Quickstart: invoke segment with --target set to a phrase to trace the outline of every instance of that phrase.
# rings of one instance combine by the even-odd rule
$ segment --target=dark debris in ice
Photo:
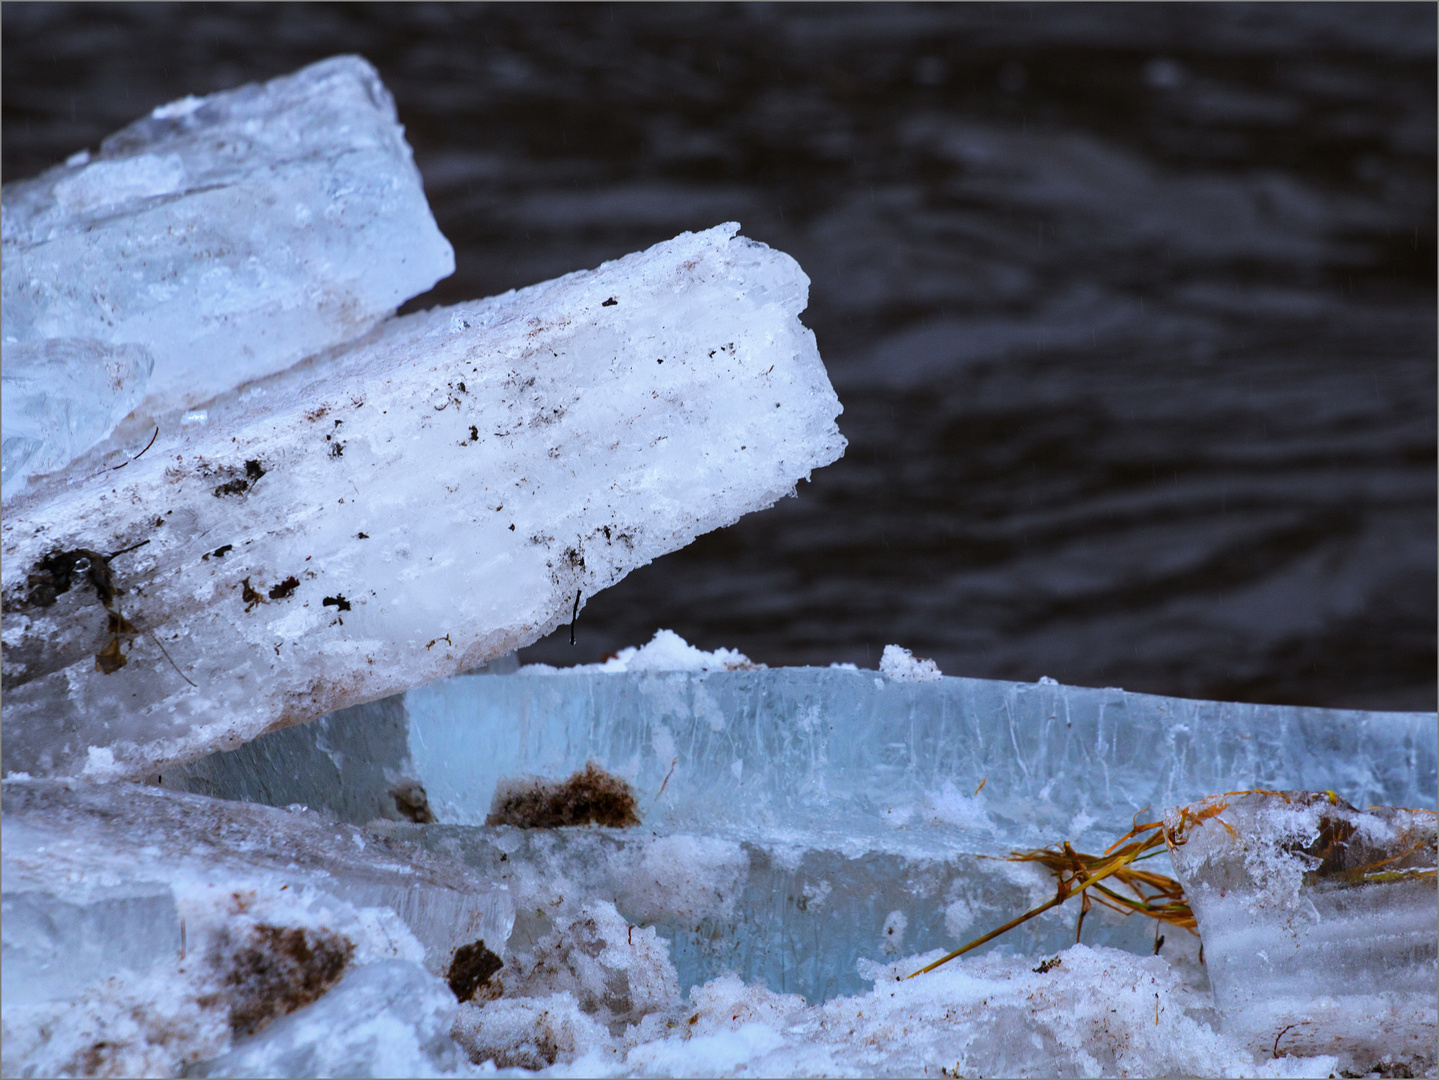
[[[396,784],[389,790],[398,812],[409,821],[418,824],[434,823],[436,819],[428,802],[427,794],[423,786],[418,781],[406,780]]]
[[[347,937],[322,929],[280,927],[262,923],[255,926],[248,940],[221,962],[226,971],[222,982],[229,1000],[231,1028],[238,1036],[256,1032],[274,1018],[288,1014],[320,998],[343,976],[356,947]]]
[[[486,825],[510,825],[526,828],[553,828],[592,824],[622,828],[640,825],[634,791],[628,783],[591,762],[565,780],[559,782],[542,778],[519,778],[502,781],[497,787]]]
[[[268,597],[273,600],[289,598],[300,584],[297,577],[292,575],[287,577],[281,582],[268,590]]]
[[[504,962],[481,940],[457,948],[447,973],[448,984],[459,1002],[493,1000],[501,995],[499,983],[491,981],[493,976],[501,970]]]

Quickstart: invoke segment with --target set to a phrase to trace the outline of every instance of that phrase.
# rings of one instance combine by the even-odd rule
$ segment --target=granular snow
[[[899,681],[920,682],[938,681],[943,674],[932,659],[915,657],[910,650],[892,644],[886,646],[882,655],[879,669],[883,675]]]
[[[755,663],[738,650],[723,648],[708,652],[690,644],[672,630],[659,629],[647,645],[627,647],[600,663],[559,668],[545,664],[527,664],[520,669],[527,674],[575,674],[600,672],[611,674],[635,671],[688,671],[692,672],[752,670],[767,666]]]
[[[913,980],[903,978],[939,954],[925,954],[886,964],[862,964],[875,989],[815,1006],[727,975],[692,988],[685,1002],[648,1016],[619,1035],[606,1035],[569,992],[463,1008],[454,1031],[475,1062],[503,1068],[524,1063],[546,1076],[1182,1076],[1328,1077],[1338,1066],[1335,1057],[1256,1056],[1218,1030],[1210,996],[1163,958],[1077,945],[1047,960],[990,954],[961,960]]]

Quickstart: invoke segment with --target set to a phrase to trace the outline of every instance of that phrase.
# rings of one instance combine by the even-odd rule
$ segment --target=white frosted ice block
[[[278,371],[307,356],[352,339],[454,270],[453,250],[435,225],[390,95],[364,59],[340,55],[273,81],[164,105],[105,140],[96,155],[82,154],[32,180],[8,183],[3,187],[3,331],[6,343],[82,338],[147,348],[155,359],[144,409],[154,415],[202,402],[230,387]]]
[[[29,475],[57,470],[109,435],[144,396],[154,362],[148,350],[138,345],[108,345],[95,339],[53,338],[40,341],[4,343],[0,372],[0,490],[6,498],[18,490]]]
[[[794,492],[796,483],[843,453],[839,408],[811,334],[800,322],[809,280],[790,257],[738,236],[732,224],[665,242],[645,252],[515,293],[392,320],[370,340],[322,364],[302,365],[213,404],[204,424],[162,431],[151,451],[101,480],[87,479],[85,458],[38,490],[18,496],[3,520],[5,771],[42,775],[141,776],[283,726],[462,671],[530,642],[571,619],[576,605],[653,559]],[[95,577],[106,568],[115,594],[108,612]]]
[[[1336,1054],[1353,1075],[1364,1075],[1387,1058],[1393,1075],[1432,1075],[1439,1032],[1439,913],[1436,868],[1439,864],[1439,816],[1434,811],[1376,807],[1360,811],[1327,793],[1266,791],[1218,796],[1165,813],[1165,826],[1172,860],[1199,923],[1212,987],[1226,1030],[1259,1053]]]

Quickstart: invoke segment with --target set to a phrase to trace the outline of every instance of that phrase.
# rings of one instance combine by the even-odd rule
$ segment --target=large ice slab
[[[1174,808],[1165,815],[1166,839],[1206,945],[1210,978],[1225,1030],[1256,1052],[1338,1055],[1350,1075],[1363,1075],[1387,1060],[1391,1075],[1432,1075],[1439,1032],[1439,930],[1436,926],[1436,872],[1439,868],[1439,816],[1433,811],[1374,806],[1360,811],[1328,793],[1263,791],[1214,796],[1194,806]]]
[[[456,1002],[444,981],[458,949],[478,943],[503,956],[515,914],[507,888],[471,873],[453,860],[310,813],[228,802],[132,784],[92,785],[61,781],[5,781],[0,826],[4,916],[4,1070],[7,1075],[174,1073],[228,1053],[234,1069],[284,1068],[299,1076],[354,1060],[398,1061],[397,1053],[440,1068],[455,1049],[445,1033]],[[345,1026],[348,1042],[334,1038],[334,1025]]]
[[[852,669],[754,669],[739,653],[701,654],[662,634],[652,646],[587,671],[522,668],[518,674],[463,676],[421,687],[389,702],[270,735],[165,775],[163,783],[229,797],[298,799],[340,817],[360,813],[399,821],[407,816],[395,798],[401,778],[423,791],[437,824],[387,824],[388,831],[455,857],[510,886],[516,897],[515,947],[524,950],[551,930],[553,918],[589,897],[612,901],[626,917],[669,938],[682,989],[732,970],[749,980],[817,1002],[864,989],[857,961],[962,944],[1053,895],[1055,881],[1039,867],[1004,861],[1009,852],[1070,840],[1080,851],[1099,852],[1129,828],[1132,818],[1238,787],[1333,787],[1356,801],[1433,805],[1439,737],[1433,716],[1203,702],[1097,689],[952,678],[915,682]],[[643,825],[635,829],[522,829],[484,826],[497,787],[518,775],[564,778],[592,761],[634,784]],[[1065,904],[987,947],[1036,956],[1073,944],[1077,911]],[[1097,909],[1085,921],[1084,942],[1149,953],[1156,935],[1153,922]],[[1163,955],[1197,970],[1197,939],[1168,930]],[[361,761],[378,751],[390,773]]]
[[[97,480],[86,457],[39,490],[17,497],[3,520],[5,771],[44,775],[138,776],[283,726],[464,670],[536,639],[572,617],[575,606],[640,565],[793,492],[797,481],[838,457],[845,445],[833,419],[841,411],[801,312],[809,280],[790,257],[738,236],[732,223],[522,291],[393,320],[366,342],[322,365],[302,365],[211,404],[205,422],[163,431],[147,454]]]
[[[434,222],[390,95],[371,66],[359,57],[341,55],[266,83],[167,104],[106,139],[96,154],[83,153],[32,180],[7,183],[3,193],[3,307],[7,365],[10,343],[91,339],[113,346],[138,344],[154,356],[144,409],[154,416],[194,404],[358,336],[454,269],[453,251]]]
[[[649,828],[832,847],[839,851],[944,852],[960,842],[994,854],[1068,838],[1078,845],[1107,845],[1143,809],[1157,814],[1215,792],[1243,787],[1333,789],[1357,804],[1434,805],[1439,739],[1432,715],[1208,702],[1100,689],[948,677],[928,682],[901,681],[863,670],[804,668],[694,672],[537,672],[523,669],[511,676],[461,676],[406,693],[411,758],[440,822],[481,824],[500,779],[516,775],[566,776],[592,759],[635,784]]]

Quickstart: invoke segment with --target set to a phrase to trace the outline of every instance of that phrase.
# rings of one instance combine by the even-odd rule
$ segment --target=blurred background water
[[[797,258],[814,282],[807,314],[843,404],[849,452],[788,500],[644,568],[587,604],[572,648],[564,631],[525,651],[526,659],[585,663],[668,626],[702,647],[733,646],[770,665],[850,661],[874,667],[886,642],[901,642],[953,674],[1061,682],[1241,701],[1428,710],[1436,708],[1436,15],[1434,4],[1124,5],[67,5],[6,2],[3,9],[3,178],[29,177],[165,101],[278,75],[340,51],[366,55],[393,91],[440,227],[456,248],[458,272],[407,309],[486,295],[572,271],[726,219]]]

